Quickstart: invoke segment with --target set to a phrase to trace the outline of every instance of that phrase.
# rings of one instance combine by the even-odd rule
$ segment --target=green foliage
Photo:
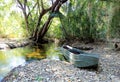
[[[21,23],[23,20],[20,15],[21,14],[17,14],[20,13],[16,10],[18,9],[13,7],[15,7],[15,3],[11,1],[7,1],[6,3],[6,1],[2,1],[0,5],[1,6],[0,9],[0,22],[1,20],[0,25],[0,37],[7,38],[19,38],[27,36],[25,34],[25,32],[23,28],[21,28]]]
[[[52,13],[50,12],[43,16],[42,20],[40,21],[40,25],[38,30],[40,30],[45,21],[47,20],[48,16],[55,17],[50,26],[50,28],[47,34],[48,37],[59,38],[64,38],[69,37],[69,38],[73,37],[77,37],[86,39],[87,38],[100,39],[102,38],[103,39],[107,37],[108,36],[113,38],[116,37],[120,38],[120,21],[119,23],[120,17],[120,10],[119,1],[115,0],[107,1],[109,0],[71,0],[62,6],[62,7],[59,12]],[[26,10],[30,12],[30,14],[28,18],[28,21],[29,27],[27,31],[25,21],[24,19],[22,14],[21,16],[22,11],[21,13],[18,7],[18,10],[15,5],[16,4],[13,0],[9,1],[1,0],[0,7],[0,37],[16,38],[29,36],[34,32],[38,22],[39,15],[41,11],[41,0],[39,0],[39,7],[36,7],[33,9],[37,0],[32,1],[28,1],[26,5]],[[45,9],[50,7],[50,2],[46,0],[43,0],[43,5]],[[22,3],[23,5],[24,1],[24,0],[20,0]]]
[[[62,38],[63,37],[62,32],[60,28],[60,22],[58,18],[54,18],[54,19],[51,24],[47,34],[47,37],[58,38]]]
[[[46,9],[48,9],[50,5],[47,1],[47,0],[42,1],[44,0],[40,0],[26,1],[25,3],[25,0],[18,0],[18,2],[17,0],[18,4],[22,11],[23,17],[24,15],[24,20],[22,24],[23,28],[26,29],[27,33],[29,37],[38,37],[37,34],[41,29],[41,28],[45,22],[48,18],[49,14],[47,12],[46,14]],[[50,15],[55,15],[53,13]]]
[[[105,30],[106,27],[104,26],[105,24],[105,22],[104,22],[102,14],[101,14],[103,11],[102,6],[103,8],[103,3],[95,0],[87,1],[89,0],[80,0],[78,1],[74,1],[74,4],[73,2],[68,3],[68,7],[66,9],[68,10],[67,15],[63,17],[63,15],[60,15],[61,23],[63,23],[62,26],[63,24],[65,28],[70,37],[75,37],[86,38],[84,39],[89,38],[93,38],[95,39],[100,38],[101,34],[100,36],[101,33],[105,36],[106,33],[105,32],[107,31],[103,31],[103,29]],[[105,33],[102,33],[103,32]]]
[[[119,22],[120,18],[120,7],[119,3],[113,3],[113,4],[112,8],[113,6],[112,13],[112,17],[110,23],[110,29],[109,33],[111,38],[117,37],[115,38],[120,38],[120,20]]]

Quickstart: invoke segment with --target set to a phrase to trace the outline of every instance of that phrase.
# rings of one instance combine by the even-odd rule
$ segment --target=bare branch
[[[36,28],[37,31],[37,29],[40,25],[41,20],[43,15],[44,15],[49,11],[51,10],[53,12],[56,10],[56,9],[55,9],[58,4],[60,5],[57,7],[57,8],[58,11],[61,5],[60,1],[59,3],[60,0],[56,0],[53,4],[52,6],[47,9],[42,10],[39,16],[39,17]],[[68,0],[66,0],[66,1],[67,1]]]
[[[59,0],[57,0],[53,3],[51,11],[54,12],[54,10],[56,6],[59,2]]]
[[[43,16],[44,15],[49,11],[50,11],[52,7],[47,8],[49,9],[45,9],[41,11],[39,17],[38,18],[37,25],[35,29],[35,31],[33,35],[34,36],[32,37],[37,36],[38,32],[37,34],[38,30],[38,29],[40,25],[41,20]]]
[[[17,1],[19,5],[18,7],[22,9],[23,10],[24,9],[22,3],[18,0]]]
[[[27,14],[26,10],[27,0],[24,0],[24,4],[22,4],[20,0],[17,0],[17,1],[19,4],[21,9],[22,9],[25,20],[27,32],[30,33],[29,30],[29,23]]]
[[[58,4],[54,10],[55,11],[59,11],[60,8],[62,4],[66,2],[68,0],[60,0]]]
[[[37,1],[34,6],[33,6],[31,10],[30,9],[28,6],[29,12],[27,16],[29,16],[36,6],[37,5]]]
[[[27,0],[24,0],[24,12],[26,12],[26,10]]]
[[[28,15],[27,16],[28,19],[30,15],[32,17],[30,17],[32,21],[33,21],[31,12],[32,12],[32,9],[30,12],[30,9],[28,5],[27,7],[29,11]]]
[[[44,9],[43,0],[41,0],[41,5],[43,11]]]

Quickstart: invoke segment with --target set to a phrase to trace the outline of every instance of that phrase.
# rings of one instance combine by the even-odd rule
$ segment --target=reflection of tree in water
[[[45,52],[41,49],[37,49],[39,48],[35,49],[35,51],[26,55],[27,59],[41,59],[46,58],[46,55],[42,52]]]

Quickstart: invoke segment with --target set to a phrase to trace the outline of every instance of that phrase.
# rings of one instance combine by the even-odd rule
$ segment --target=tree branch
[[[27,16],[29,16],[31,13],[33,9],[34,11],[35,6],[36,8],[37,3],[37,1],[34,6],[33,6],[31,10],[30,9],[28,6],[29,12]]]
[[[17,1],[18,3],[20,8],[23,10],[24,9],[22,3],[18,0]]]
[[[47,31],[49,27],[51,22],[54,17],[49,16],[48,20],[46,21],[40,30],[37,34],[37,36],[40,36],[38,37],[37,37],[37,41],[39,41],[39,39],[42,39]],[[59,9],[63,3],[65,3],[67,0],[62,1],[58,0],[56,0],[52,6],[51,9],[52,13],[55,13],[53,12],[59,11]]]
[[[40,11],[40,7],[39,0],[37,0],[38,7],[39,15],[41,12]]]
[[[29,26],[28,17],[26,12],[26,8],[27,0],[24,0],[24,4],[22,4],[20,0],[17,0],[17,1],[21,7],[21,9],[22,9],[25,20],[27,32],[30,33],[29,30]]]
[[[43,11],[44,9],[43,0],[41,0],[41,5]]]
[[[57,0],[53,3],[52,7],[51,12],[54,12],[54,10],[56,6],[59,2],[59,0]]]
[[[26,13],[26,8],[27,0],[24,0],[24,10]]]

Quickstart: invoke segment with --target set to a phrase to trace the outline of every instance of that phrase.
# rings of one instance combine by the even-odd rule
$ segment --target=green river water
[[[63,59],[63,56],[60,54],[63,54],[59,51],[59,47],[55,44],[51,43],[53,44],[45,44],[42,48],[38,49],[37,47],[32,47],[28,46],[20,48],[11,49],[7,50],[0,50],[0,80],[11,70],[16,67],[20,65],[24,65],[23,66],[30,61],[37,59],[41,60],[42,59],[48,58],[49,59],[59,60]]]

